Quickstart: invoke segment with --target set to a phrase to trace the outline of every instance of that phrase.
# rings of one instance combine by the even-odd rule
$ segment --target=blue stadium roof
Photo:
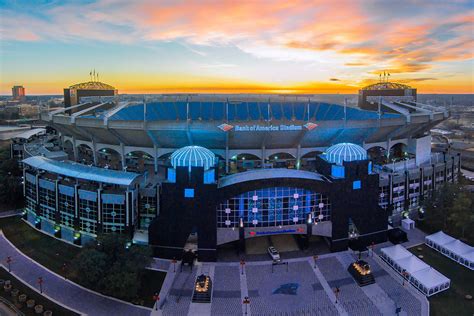
[[[347,161],[366,160],[367,158],[367,151],[360,146],[352,143],[340,143],[330,147],[326,150],[325,155],[326,160],[332,163],[342,164],[343,161]]]
[[[144,104],[129,105],[116,113],[109,119],[114,120],[142,120],[155,121],[163,120],[168,121],[185,120],[189,119],[194,120],[208,120],[235,121],[258,120],[314,120],[318,121],[327,120],[343,120],[345,116],[344,113],[344,106],[336,104],[332,104],[313,101],[309,102],[235,102],[229,103],[220,101],[218,102],[179,101],[173,102],[166,102],[152,102],[146,104],[146,116]],[[346,120],[356,120],[377,119],[379,115],[375,112],[357,109],[358,108],[346,107]],[[381,116],[384,118],[399,118],[399,114],[386,113]]]
[[[40,156],[34,156],[25,159],[21,162],[34,168],[47,171],[51,173],[62,175],[68,177],[86,180],[103,183],[127,186],[131,185],[140,175],[135,173],[112,170],[102,168],[94,167],[72,162],[57,161]]]
[[[207,149],[203,147],[199,146],[186,146],[175,151],[171,156],[171,163],[173,167],[184,166],[189,167],[189,168],[193,166],[202,167],[206,170],[215,165],[216,161],[216,157],[214,153]]]

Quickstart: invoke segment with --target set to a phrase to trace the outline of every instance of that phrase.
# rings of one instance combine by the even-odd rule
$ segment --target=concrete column
[[[298,144],[297,149],[296,160],[297,158],[296,162],[296,166],[298,170],[300,169],[301,157],[301,146],[302,145]]]
[[[94,165],[97,166],[98,162],[97,152],[96,147],[96,143],[94,139],[92,139],[93,155]]]
[[[266,151],[265,146],[262,146],[262,158],[261,160],[262,168],[265,168],[265,163]]]
[[[120,143],[120,150],[121,158],[122,170],[125,170],[126,166],[125,156],[124,151],[124,144],[122,143]]]
[[[229,148],[230,147],[226,146],[225,153],[225,172],[228,173],[229,171]]]
[[[76,140],[76,139],[73,135],[72,139],[73,145],[73,151],[74,159],[77,163],[78,159],[77,147]]]
[[[155,143],[153,147],[154,149],[154,171],[156,175],[158,172],[158,149]]]

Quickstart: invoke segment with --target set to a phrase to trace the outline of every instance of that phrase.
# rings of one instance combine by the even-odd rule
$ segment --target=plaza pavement
[[[173,274],[171,266],[160,294],[161,299],[156,311],[154,309],[151,315],[245,315],[245,307],[241,302],[246,295],[250,298],[250,303],[247,307],[247,315],[290,316],[309,315],[395,315],[395,307],[401,307],[401,316],[429,315],[429,302],[423,295],[407,285],[403,286],[402,281],[389,267],[376,257],[364,255],[364,259],[370,263],[377,283],[360,288],[347,271],[347,266],[357,258],[355,254],[346,251],[320,255],[315,266],[312,257],[287,259],[287,264],[272,267],[271,261],[246,262],[243,272],[238,262],[205,263],[206,269],[199,264],[192,269],[185,267],[182,273],[180,268]],[[204,270],[213,272],[213,283],[212,302],[208,304],[191,303],[192,290],[195,278]],[[338,303],[333,290],[339,286]],[[288,291],[288,285],[293,288]]]

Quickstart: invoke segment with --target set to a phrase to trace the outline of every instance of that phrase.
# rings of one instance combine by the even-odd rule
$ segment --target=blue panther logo
[[[288,284],[283,284],[272,292],[272,294],[276,294],[293,295],[297,295],[297,290],[299,286],[299,284],[295,283],[286,283]]]

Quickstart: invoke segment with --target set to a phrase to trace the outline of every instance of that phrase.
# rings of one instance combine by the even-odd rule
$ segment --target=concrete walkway
[[[43,288],[43,295],[58,304],[82,314],[87,315],[150,315],[151,309],[144,307],[138,306],[94,292],[67,280],[37,263],[22,253],[9,242],[0,229],[0,252],[2,257],[2,261],[8,256],[12,257],[11,272],[14,276],[32,288],[38,289],[37,281],[40,276],[44,279]]]

